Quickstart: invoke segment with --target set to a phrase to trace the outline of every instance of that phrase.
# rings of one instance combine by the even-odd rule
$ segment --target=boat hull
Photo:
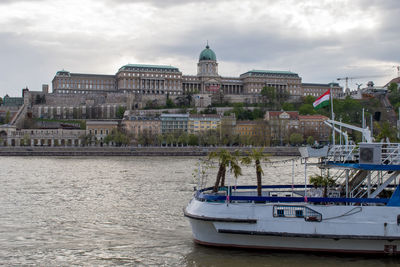
[[[194,241],[199,244],[212,246],[283,250],[326,252],[382,254],[400,254],[400,228],[392,217],[379,216],[377,221],[371,220],[371,216],[377,208],[381,209],[385,207],[369,207],[373,210],[368,211],[368,208],[364,208],[356,214],[324,222],[312,222],[296,218],[277,218],[272,216],[273,205],[263,205],[249,204],[243,205],[210,204],[206,202],[201,202],[194,199],[185,210],[185,214],[189,219],[191,225]],[[337,207],[322,207],[320,211],[327,217],[337,212]],[[395,207],[394,211],[400,214],[400,209]],[[356,219],[357,223],[351,221]]]

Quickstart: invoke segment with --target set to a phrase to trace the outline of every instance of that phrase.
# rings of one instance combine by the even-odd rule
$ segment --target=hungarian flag
[[[313,103],[314,109],[318,109],[329,105],[330,95],[330,90],[329,90],[322,95]]]

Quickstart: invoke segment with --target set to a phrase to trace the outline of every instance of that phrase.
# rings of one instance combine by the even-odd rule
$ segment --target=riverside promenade
[[[222,147],[129,147],[126,147],[0,147],[0,156],[205,156],[209,153],[217,150]],[[297,147],[266,147],[264,151],[272,156],[300,156],[300,154]],[[243,154],[253,148],[250,147],[223,147],[231,151],[240,150]]]

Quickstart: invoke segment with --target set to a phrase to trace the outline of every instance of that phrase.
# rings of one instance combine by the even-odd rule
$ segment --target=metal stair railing
[[[400,144],[389,143],[385,143],[383,144],[382,145],[382,151],[381,156],[382,160],[382,164],[389,165],[396,164],[400,164]]]
[[[369,197],[375,198],[385,187],[397,177],[398,173],[396,172],[394,176],[389,174],[389,172],[375,171],[374,172],[370,172],[371,177],[370,180],[370,191],[371,195]],[[361,198],[368,194],[368,174],[351,192],[352,197],[357,197]],[[382,185],[386,185],[383,188]]]
[[[358,154],[356,145],[334,145],[336,146],[332,146],[330,150],[328,151],[328,155],[326,161],[329,162],[342,162],[342,163],[347,161],[354,160],[356,154]]]

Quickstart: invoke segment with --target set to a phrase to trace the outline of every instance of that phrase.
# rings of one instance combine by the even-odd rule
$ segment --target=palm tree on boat
[[[268,157],[263,153],[264,149],[263,147],[259,149],[252,149],[251,152],[248,152],[248,155],[242,158],[241,162],[246,165],[250,165],[254,160],[255,164],[257,178],[257,195],[260,196],[262,195],[262,175],[264,174],[261,165],[261,161],[263,160],[268,161]]]
[[[315,188],[316,187],[323,187],[323,197],[327,197],[328,187],[334,186],[335,185],[335,181],[332,177],[320,175],[315,174],[315,175],[310,176],[310,184],[313,184]]]
[[[241,168],[238,161],[239,156],[239,152],[237,151],[236,151],[232,153],[225,149],[219,149],[218,151],[212,152],[209,155],[209,160],[216,159],[218,159],[219,167],[215,183],[213,190],[213,192],[218,192],[219,186],[224,187],[225,185],[225,180],[226,168],[230,165],[234,175],[236,178],[243,173],[241,173]]]

